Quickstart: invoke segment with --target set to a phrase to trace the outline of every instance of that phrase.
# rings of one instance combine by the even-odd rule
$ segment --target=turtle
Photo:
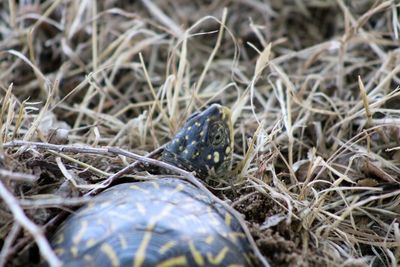
[[[96,196],[66,219],[51,239],[51,245],[59,259],[68,267],[81,266],[156,266],[161,267],[184,266],[255,266],[254,255],[252,257],[252,249],[237,219],[222,206],[212,202],[205,192],[196,187],[189,182],[170,175],[166,175],[162,178],[137,182],[124,183],[113,186]],[[212,104],[203,111],[192,114],[175,136],[166,146],[161,156],[161,160],[194,173],[199,179],[216,178],[226,175],[232,164],[233,142],[233,129],[230,109],[218,104]]]

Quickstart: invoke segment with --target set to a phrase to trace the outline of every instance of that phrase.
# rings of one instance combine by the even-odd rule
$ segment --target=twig
[[[111,155],[106,148],[94,148],[89,146],[83,145],[60,145],[38,142],[33,142],[27,141],[15,140],[3,144],[3,148],[19,147],[28,146],[26,147],[40,148],[50,150],[54,150],[60,152],[81,153],[92,154],[107,155]]]
[[[91,198],[85,196],[83,197],[69,198],[55,197],[47,199],[37,199],[33,200],[29,199],[23,199],[19,200],[19,203],[21,207],[26,208],[46,208],[64,206],[78,206],[87,203],[90,199]]]
[[[50,231],[48,230],[56,227],[59,226],[61,221],[68,215],[68,211],[62,211],[52,218],[44,225],[42,227],[43,231]],[[20,251],[25,247],[31,243],[32,239],[32,237],[28,235],[19,239],[16,243],[9,251],[8,256],[13,255],[19,251]]]
[[[94,195],[98,193],[109,186],[110,184],[120,177],[126,174],[137,167],[140,163],[140,161],[136,161],[120,170],[114,174],[110,176],[105,180],[100,183],[98,188],[95,188],[86,193],[85,196],[92,195]],[[153,157],[159,153],[164,149],[165,145],[156,149],[144,156],[145,158],[149,158]]]
[[[54,267],[58,266],[62,266],[61,262],[57,257],[54,252],[51,248],[47,240],[43,234],[41,229],[28,218],[25,214],[22,209],[18,204],[17,199],[13,195],[13,194],[8,191],[4,184],[0,180],[0,195],[9,208],[13,214],[16,221],[32,235],[36,242],[43,258],[48,262],[50,266]]]
[[[30,182],[30,183],[34,182],[39,178],[33,175],[19,172],[14,172],[3,169],[0,169],[0,178],[4,178],[13,180],[14,181]]]
[[[71,162],[76,163],[76,164],[81,166],[86,169],[91,170],[91,171],[96,173],[99,175],[105,176],[109,176],[110,174],[101,170],[90,165],[73,158],[68,156],[61,153],[58,153],[54,151],[48,151],[54,155],[64,158]]]
[[[10,250],[11,246],[15,240],[21,228],[20,224],[16,223],[14,223],[4,242],[0,255],[0,267],[2,267],[6,265],[7,259],[10,254]]]
[[[71,182],[74,187],[81,189],[89,189],[87,190],[98,187],[96,186],[98,185],[92,184],[78,184],[76,180],[75,179],[75,175],[69,172],[65,166],[62,162],[60,157],[56,157],[56,162],[58,167],[66,179],[70,182]]]

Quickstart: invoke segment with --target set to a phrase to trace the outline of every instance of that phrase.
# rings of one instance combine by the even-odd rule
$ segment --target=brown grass
[[[273,266],[397,266],[400,262],[400,130],[399,107],[400,95],[399,4],[396,0],[322,1],[239,0],[233,1],[112,1],[22,1],[8,0],[0,3],[0,196],[7,199],[0,203],[0,265],[23,266],[28,261],[38,262],[38,247],[48,259],[57,265],[44,236],[50,235],[65,213],[85,202],[87,193],[97,191],[104,181],[134,162],[126,156],[55,150],[32,146],[10,146],[11,141],[50,143],[69,146],[76,145],[95,148],[116,147],[145,155],[168,141],[191,113],[213,102],[218,102],[232,108],[235,125],[235,174],[217,190],[219,196],[243,214],[259,249]],[[124,177],[142,180],[149,174],[132,172]]]

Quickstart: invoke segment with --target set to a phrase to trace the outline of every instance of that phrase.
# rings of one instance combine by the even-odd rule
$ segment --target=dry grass
[[[400,94],[399,5],[398,1],[346,0],[270,1],[247,0],[225,1],[125,1],[121,0],[93,1],[22,1],[8,0],[0,3],[0,196],[8,198],[0,204],[0,234],[1,244],[0,265],[23,265],[28,261],[38,261],[38,249],[46,254],[47,259],[56,264],[43,234],[50,234],[63,218],[64,211],[85,202],[87,194],[106,184],[105,180],[134,162],[126,156],[54,150],[31,146],[3,146],[13,140],[71,145],[78,144],[98,149],[107,146],[122,148],[144,155],[166,143],[179,128],[189,114],[213,102],[219,102],[232,108],[235,125],[235,174],[215,192],[244,215],[259,248],[273,266],[397,266],[400,262],[400,123],[399,108]],[[148,174],[140,172],[127,175],[132,179],[143,179]]]

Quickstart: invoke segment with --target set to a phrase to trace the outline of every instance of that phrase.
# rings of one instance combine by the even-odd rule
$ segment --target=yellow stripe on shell
[[[96,244],[96,240],[92,238],[91,238],[89,239],[88,239],[86,243],[86,247],[89,248],[95,245]]]
[[[177,242],[173,240],[171,241],[169,241],[162,246],[159,250],[160,255],[161,254],[164,254],[169,250],[175,246],[176,246]]]
[[[170,258],[164,261],[163,261],[156,265],[156,267],[174,267],[183,266],[187,266],[188,263],[186,257],[184,256],[178,256],[176,257]]]
[[[231,225],[232,217],[229,213],[226,213],[225,216],[225,223],[228,227],[229,226]]]
[[[181,192],[183,189],[184,191],[185,186],[184,185],[179,183],[175,188],[174,191],[169,192],[168,195],[172,195],[176,193]]]
[[[209,206],[207,207],[207,211],[208,215],[207,213],[209,220],[209,222],[214,225],[217,226],[221,223],[220,222],[216,217],[213,211],[211,206]]]
[[[128,244],[128,243],[124,235],[120,234],[119,233],[118,238],[122,249],[125,250],[127,248]]]
[[[189,241],[189,248],[192,255],[195,261],[198,266],[204,266],[205,261],[204,260],[203,256],[201,254],[196,248],[194,243],[192,242],[194,241]]]
[[[79,251],[77,246],[72,246],[70,249],[70,251],[73,257],[76,258],[78,254]]]
[[[205,239],[205,241],[207,244],[212,244],[214,240],[214,236],[211,235],[209,236]]]
[[[224,246],[216,256],[212,256],[212,254],[211,253],[207,253],[207,258],[210,263],[216,265],[220,265],[226,256],[226,255],[229,251],[228,247]]]
[[[174,205],[170,204],[164,207],[164,208],[159,215],[152,218],[147,226],[142,240],[137,251],[136,256],[134,260],[134,267],[138,267],[143,266],[144,261],[146,257],[146,251],[151,239],[152,233],[158,221],[160,220],[170,212],[174,206]]]
[[[56,248],[58,249],[54,249],[54,253],[58,256],[60,256],[64,254],[65,252],[66,251],[62,248]]]
[[[146,213],[146,209],[143,205],[142,203],[136,203],[136,206],[139,212],[143,215],[147,214]]]
[[[229,232],[228,235],[228,236],[232,241],[236,242],[239,241],[237,240],[241,238],[245,238],[245,234],[241,232],[237,232],[231,231],[233,232]]]
[[[136,185],[131,185],[129,188],[131,189],[140,191],[146,194],[147,194],[151,193],[147,190],[140,187]]]
[[[54,243],[58,245],[63,243],[64,241],[64,235],[65,234],[61,233],[59,234],[58,234],[56,238]]]
[[[160,187],[159,183],[155,181],[152,181],[150,182],[151,184],[155,189],[159,189]]]
[[[116,267],[120,266],[120,262],[117,254],[114,250],[112,246],[106,243],[103,243],[100,248],[100,249],[107,257],[110,260],[111,264],[112,267]]]
[[[85,254],[83,257],[84,260],[88,263],[93,263],[93,257],[91,255]]]

